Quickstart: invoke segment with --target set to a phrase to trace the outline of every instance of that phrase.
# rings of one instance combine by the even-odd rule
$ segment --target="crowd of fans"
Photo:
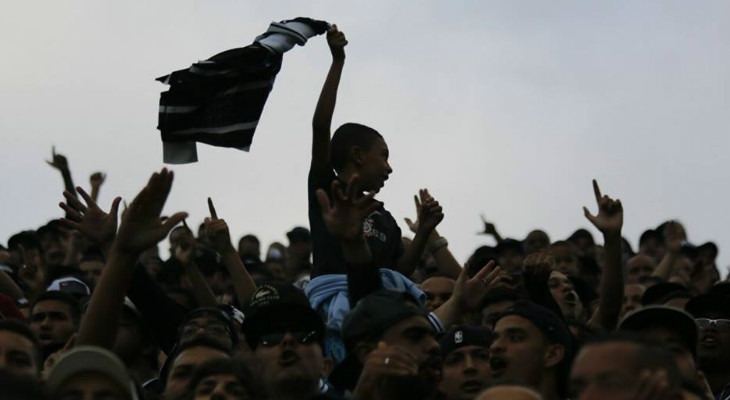
[[[493,224],[484,220],[484,234],[493,236],[497,245],[477,248],[463,268],[450,253],[447,239],[436,232],[445,212],[426,189],[416,194],[417,221],[407,220],[414,239],[405,239],[393,216],[374,197],[391,174],[386,141],[376,130],[360,124],[344,124],[331,136],[330,127],[345,56],[346,37],[334,25],[327,36],[333,59],[313,119],[312,163],[309,178],[309,229],[300,226],[287,233],[288,244],[272,243],[264,253],[256,236],[243,236],[234,247],[226,222],[208,198],[210,216],[194,231],[187,225],[185,212],[161,215],[173,185],[173,172],[165,169],[153,174],[134,200],[120,209],[121,198],[116,198],[107,210],[95,202],[106,175],[92,174],[90,193],[73,184],[66,157],[54,152],[51,165],[62,173],[66,189],[60,207],[65,215],[39,228],[14,234],[0,252],[0,399],[306,399],[484,399],[631,399],[730,399],[730,283],[721,281],[715,262],[719,249],[712,243],[693,246],[681,224],[671,220],[642,234],[636,253],[622,236],[623,205],[593,183],[596,205],[584,209],[586,219],[602,233],[602,242],[582,228],[565,240],[552,241],[544,231],[534,230],[522,240],[502,238]],[[161,260],[157,245],[167,238],[171,257]]]

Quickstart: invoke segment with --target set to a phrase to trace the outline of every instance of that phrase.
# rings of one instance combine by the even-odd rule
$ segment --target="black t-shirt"
[[[337,178],[333,170],[329,169],[325,172],[318,173],[310,170],[308,181],[309,216],[313,255],[312,278],[326,274],[347,274],[346,266],[339,239],[331,235],[327,229],[323,219],[316,193],[316,189],[324,189],[332,199],[330,191],[332,182]],[[363,224],[363,231],[368,243],[376,266],[394,269],[397,261],[402,255],[404,251],[401,235],[401,231],[393,217],[384,207],[380,208],[368,216]]]

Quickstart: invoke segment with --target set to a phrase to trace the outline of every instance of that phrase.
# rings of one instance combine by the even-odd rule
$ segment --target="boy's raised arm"
[[[344,64],[345,56],[344,47],[348,44],[344,34],[338,30],[336,25],[333,25],[331,29],[327,32],[327,39],[333,58],[331,66],[319,98],[315,111],[312,123],[313,131],[312,157],[311,166],[311,170],[323,170],[329,167],[329,148],[331,133],[331,126],[332,118],[336,102],[337,92]]]

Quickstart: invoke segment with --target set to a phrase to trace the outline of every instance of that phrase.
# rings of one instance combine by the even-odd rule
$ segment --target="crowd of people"
[[[58,219],[11,236],[0,254],[0,399],[165,399],[263,399],[280,400],[345,399],[401,400],[588,399],[599,400],[730,399],[730,282],[722,281],[715,262],[719,249],[712,243],[692,245],[682,224],[671,220],[643,233],[636,249],[622,237],[623,205],[593,182],[596,204],[583,210],[588,221],[601,232],[601,240],[582,228],[564,240],[552,241],[543,230],[534,230],[521,240],[501,237],[494,224],[484,220],[484,234],[492,236],[498,245],[478,247],[462,267],[437,229],[445,215],[440,203],[424,188],[415,197],[417,220],[407,222],[414,239],[405,238],[395,219],[376,198],[391,173],[387,143],[380,133],[366,125],[347,123],[331,134],[331,122],[345,59],[346,36],[334,26],[326,33],[333,60],[313,116],[312,158],[308,184],[309,228],[297,227],[287,233],[288,244],[273,243],[264,251],[255,235],[245,235],[234,246],[227,222],[208,198],[210,216],[193,232],[183,212],[161,214],[175,177],[167,168],[155,173],[127,206],[117,197],[108,208],[96,202],[106,175],[92,174],[90,192],[74,186],[66,157],[54,152],[50,165],[61,172],[65,186]],[[167,239],[171,257],[162,260],[157,246]]]

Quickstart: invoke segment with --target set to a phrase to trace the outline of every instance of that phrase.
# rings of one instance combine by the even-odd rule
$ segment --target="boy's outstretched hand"
[[[348,184],[347,192],[343,193],[339,180],[333,181],[331,191],[334,201],[331,202],[326,192],[322,189],[318,189],[316,193],[322,212],[323,218],[329,232],[334,236],[344,241],[355,241],[363,238],[363,222],[365,218],[381,206],[381,203],[373,199],[375,193],[370,193],[362,197],[356,198],[359,191],[359,177],[355,174]]]
[[[583,207],[584,213],[587,219],[598,229],[604,234],[620,234],[623,224],[623,208],[620,200],[615,200],[606,195],[602,195],[600,189],[596,180],[594,178],[593,183],[593,188],[598,207],[598,214],[593,216],[586,207]]]
[[[333,24],[329,31],[327,33],[327,41],[330,48],[331,53],[334,59],[344,59],[345,57],[344,47],[348,44],[348,42],[343,32],[339,31],[336,25]]]
[[[140,253],[154,246],[160,241],[178,224],[187,217],[187,213],[179,212],[174,214],[162,222],[160,215],[170,191],[174,176],[173,172],[164,168],[159,172],[152,175],[147,184],[131,203],[122,217],[121,224],[115,242],[115,247],[119,250],[133,254]]]

